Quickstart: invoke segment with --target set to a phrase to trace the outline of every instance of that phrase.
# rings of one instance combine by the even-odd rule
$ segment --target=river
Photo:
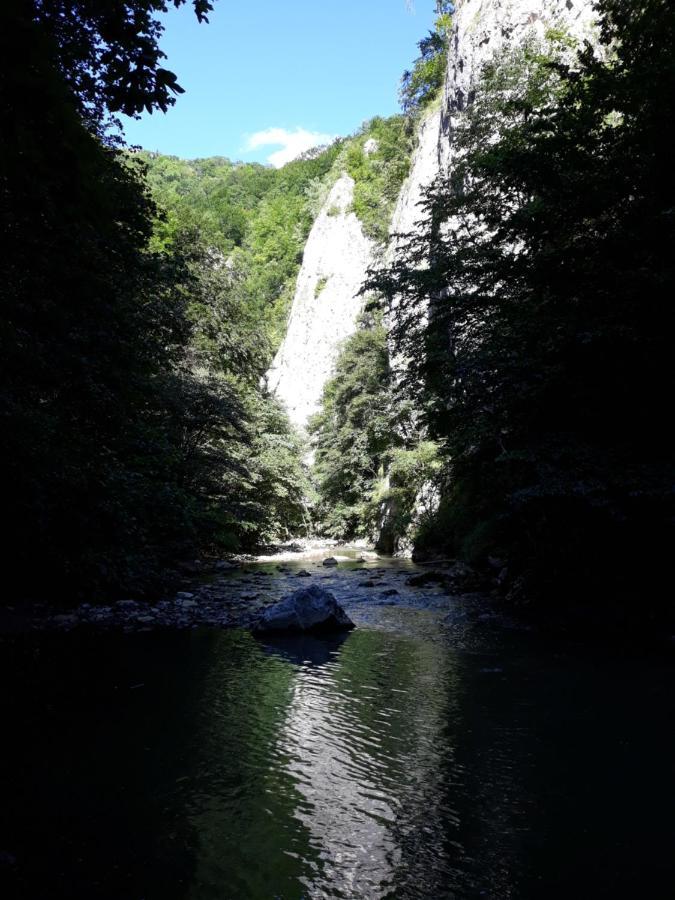
[[[564,643],[484,617],[466,622],[460,602],[437,589],[406,586],[412,563],[376,561],[359,566],[345,561],[333,572],[315,566],[310,573],[341,598],[358,627],[342,638],[259,641],[242,629],[99,633],[87,629],[3,639],[3,802],[0,865],[6,897],[138,900],[208,900],[329,898],[657,898],[673,896],[675,835],[675,668],[663,655]],[[289,571],[251,565],[232,580],[265,577],[281,594],[301,563],[289,563]]]

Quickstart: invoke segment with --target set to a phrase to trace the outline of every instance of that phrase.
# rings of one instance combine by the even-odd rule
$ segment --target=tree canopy
[[[667,410],[673,387],[669,348],[675,275],[672,256],[675,195],[669,126],[674,120],[675,70],[672,54],[675,14],[670,4],[657,0],[640,3],[606,0],[600,4],[601,46],[597,53],[587,45],[570,61],[569,42],[562,34],[500,54],[484,71],[473,101],[455,134],[455,166],[427,194],[428,227],[409,242],[405,253],[369,283],[394,301],[396,350],[408,360],[407,389],[446,454],[446,484],[434,542],[476,561],[490,554],[509,560],[512,588],[553,594],[606,592],[610,580],[616,597],[628,595],[653,572],[660,571],[672,517],[673,469]]]
[[[32,22],[49,45],[57,71],[76,99],[79,112],[90,123],[102,124],[107,114],[123,113],[134,117],[143,111],[166,110],[175,102],[175,95],[183,92],[175,74],[160,64],[166,58],[159,44],[164,29],[159,15],[166,13],[170,6],[177,8],[189,2],[199,22],[208,22],[208,14],[213,8],[213,0],[9,0],[9,5],[19,8],[23,18]]]
[[[122,591],[142,594],[159,590],[169,570],[186,558],[252,547],[304,527],[305,478],[299,445],[282,411],[260,389],[260,377],[269,362],[271,342],[257,315],[271,297],[256,307],[246,286],[252,275],[223,255],[242,240],[230,234],[211,240],[227,213],[210,226],[198,214],[167,221],[150,194],[142,156],[125,152],[104,136],[106,114],[167,105],[171,83],[158,70],[161,3],[30,3],[13,0],[3,10],[2,52],[7,63],[0,77],[0,101],[4,125],[0,160],[3,300],[0,469],[10,534],[4,545],[9,596],[102,597]],[[225,201],[245,217],[266,191],[266,174],[255,167],[232,178]],[[277,278],[281,281],[292,271],[301,238],[294,235],[289,264]],[[198,1],[194,10],[203,18],[210,6]]]

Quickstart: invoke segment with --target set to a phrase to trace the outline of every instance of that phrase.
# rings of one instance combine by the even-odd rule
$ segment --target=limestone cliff
[[[351,211],[354,183],[347,174],[339,176],[308,237],[286,334],[267,377],[268,388],[284,403],[295,426],[304,429],[311,414],[318,410],[324,385],[331,373],[342,343],[353,331],[364,301],[359,292],[367,271],[376,261],[376,245],[364,233],[356,214]],[[593,18],[592,0],[457,0],[444,89],[440,102],[421,119],[409,175],[401,189],[390,226],[391,240],[386,254],[390,260],[397,250],[397,235],[412,231],[423,216],[420,204],[425,190],[440,173],[453,165],[453,127],[470,101],[481,67],[503,46],[515,46],[531,34],[543,38],[550,27],[561,27],[580,40],[592,34]]]
[[[435,104],[433,108],[424,115],[418,127],[417,146],[413,153],[409,175],[401,189],[393,215],[390,227],[391,240],[386,254],[391,257],[395,254],[398,243],[398,235],[404,235],[414,230],[416,225],[424,216],[420,205],[423,201],[425,189],[431,185],[439,173],[442,160],[442,117],[440,104]]]
[[[342,174],[333,187],[311,230],[305,249],[285,338],[267,375],[268,387],[284,404],[294,425],[303,430],[310,416],[318,410],[324,385],[330,376],[342,341],[352,333],[364,301],[359,294],[366,272],[373,259],[374,243],[366,236],[356,215],[350,210],[353,197],[354,183],[350,176]]]
[[[395,254],[397,242],[396,235],[412,232],[423,219],[423,212],[420,206],[426,188],[431,185],[438,175],[452,166],[453,146],[453,125],[471,100],[481,68],[501,49],[507,46],[516,46],[530,36],[543,39],[550,28],[560,28],[577,40],[592,39],[594,22],[593,0],[457,0],[449,52],[445,83],[441,102],[423,117],[418,128],[417,147],[413,156],[410,175],[402,187],[391,223],[392,240],[387,255]]]
[[[477,78],[483,65],[505,46],[515,47],[531,35],[543,39],[550,28],[560,28],[577,40],[592,39],[595,16],[592,0],[457,0],[450,46],[443,101],[441,129],[442,134],[439,148],[441,165],[451,165],[453,121],[471,101]]]

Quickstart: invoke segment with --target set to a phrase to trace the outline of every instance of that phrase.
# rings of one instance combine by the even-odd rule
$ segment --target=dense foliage
[[[570,64],[568,48],[529,46],[496,59],[485,71],[475,99],[457,133],[457,166],[428,195],[429,227],[386,272],[374,278],[372,286],[397,299],[396,347],[409,362],[407,389],[425,415],[430,431],[446,446],[445,489],[435,537],[436,546],[480,560],[491,554],[508,560],[511,584],[530,594],[627,598],[654,587],[654,573],[661,573],[672,531],[673,466],[668,411],[674,389],[669,348],[675,280],[673,257],[675,191],[670,134],[675,113],[675,11],[667,0],[605,0],[600,4],[602,45],[597,55],[588,46]],[[657,607],[663,596],[653,592],[647,601]]]
[[[366,528],[364,506],[378,478],[384,475],[385,454],[389,446],[389,403],[390,373],[385,329],[380,316],[374,320],[366,316],[355,333],[347,340],[338,360],[334,375],[324,389],[321,411],[315,416],[310,426],[316,448],[314,470],[319,498],[315,513],[323,531],[331,537],[344,538],[363,536]]]
[[[354,180],[353,210],[359,219],[366,235],[381,243],[386,242],[393,210],[402,184],[408,174],[413,141],[403,116],[393,116],[386,119],[377,117],[364,124],[360,132],[347,142],[339,162]]]
[[[296,440],[282,411],[259,391],[259,381],[271,351],[254,311],[241,298],[246,276],[195,226],[158,229],[158,217],[138,162],[104,139],[107,114],[118,109],[163,107],[168,100],[154,80],[114,79],[145,45],[144,33],[123,32],[115,44],[109,28],[122,7],[137,24],[164,4],[53,4],[12,1],[3,10],[0,104],[3,118],[0,208],[4,242],[1,269],[4,312],[0,343],[3,374],[0,396],[2,476],[8,534],[4,543],[7,596],[100,596],[121,590],[143,592],[157,588],[168,566],[195,555],[254,545],[303,527],[305,483]],[[94,63],[108,45],[112,54],[99,70]],[[62,13],[72,8],[74,19],[66,22]]]
[[[447,63],[447,54],[452,26],[452,15],[455,6],[445,0],[440,0],[437,4],[437,18],[434,24],[434,29],[417,44],[420,54],[414,62],[412,69],[404,72],[401,81],[399,96],[402,109],[408,116],[413,117],[427,107],[438,97],[444,81]]]
[[[156,224],[156,244],[163,248],[179,233],[197,231],[202,241],[227,256],[231,269],[237,273],[236,289],[239,302],[253,320],[257,320],[269,362],[283,336],[305,243],[314,218],[334,176],[333,169],[341,151],[341,141],[327,148],[315,150],[277,170],[257,164],[233,163],[225,158],[211,158],[187,161],[157,154],[137,153],[147,166],[147,178],[154,198],[165,215]]]
[[[390,365],[387,331],[380,311],[372,309],[362,316],[357,331],[346,341],[338,359],[334,375],[325,387],[321,410],[313,419],[310,426],[315,452],[314,475],[318,499],[314,511],[314,520],[320,532],[337,539],[367,538],[378,542],[382,549],[390,552],[398,548],[398,542],[412,526],[420,528],[429,511],[419,507],[418,498],[423,487],[431,488],[438,465],[435,444],[421,439],[410,404],[402,398]]]

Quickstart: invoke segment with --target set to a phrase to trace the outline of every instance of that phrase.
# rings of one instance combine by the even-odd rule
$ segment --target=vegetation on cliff
[[[435,534],[426,547],[481,560],[492,554],[506,560],[515,593],[562,598],[578,595],[626,599],[654,585],[653,575],[662,571],[672,533],[673,470],[667,410],[674,390],[669,348],[675,280],[673,257],[675,191],[669,134],[673,124],[675,11],[664,0],[605,0],[601,4],[601,54],[586,46],[571,65],[552,49],[530,44],[497,57],[484,73],[474,100],[456,134],[456,165],[428,194],[429,226],[387,270],[373,278],[370,287],[396,299],[394,337],[398,352],[409,361],[405,389],[444,451],[445,483]],[[653,592],[648,605],[661,606],[661,595]]]
[[[162,216],[156,220],[155,239],[157,246],[166,247],[178,234],[197,233],[201,241],[227,258],[229,267],[237,273],[237,292],[241,303],[261,329],[269,363],[283,337],[306,239],[333,175],[334,166],[343,142],[337,141],[330,147],[313,151],[277,170],[260,164],[236,163],[221,157],[190,160],[144,152],[137,154],[147,168],[147,180]]]
[[[399,96],[402,109],[408,117],[414,119],[439,96],[444,82],[447,66],[447,57],[452,26],[452,14],[454,10],[454,4],[445,0],[438,0],[436,5],[437,17],[433,29],[418,43],[419,55],[414,62],[412,69],[404,72],[401,81]]]
[[[365,234],[380,244],[386,243],[392,213],[402,185],[409,171],[410,157],[413,147],[413,138],[406,125],[404,116],[393,116],[386,119],[377,117],[365,124],[359,133],[347,142],[341,162],[347,172],[354,180],[353,210],[361,222]]]
[[[356,332],[346,341],[338,358],[334,375],[325,387],[321,410],[309,424],[315,453],[313,473],[318,499],[313,510],[313,522],[321,533],[337,539],[365,538],[376,541],[387,540],[387,550],[397,549],[397,538],[405,536],[413,524],[418,528],[428,519],[428,509],[416,501],[425,485],[431,491],[438,465],[435,443],[423,439],[414,408],[400,390],[390,364],[388,333],[380,310],[374,304],[361,318]]]

